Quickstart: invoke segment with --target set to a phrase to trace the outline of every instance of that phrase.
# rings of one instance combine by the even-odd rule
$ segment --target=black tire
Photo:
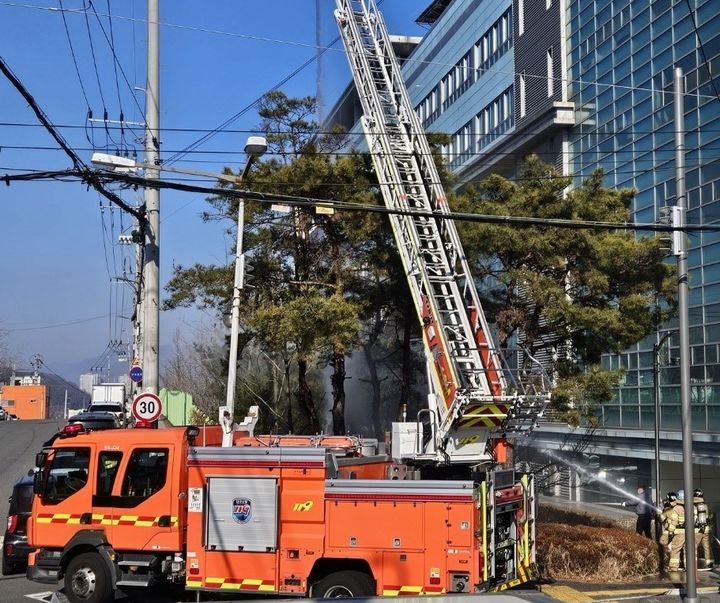
[[[64,583],[65,594],[71,603],[108,603],[114,600],[114,594],[107,565],[104,559],[97,553],[83,553],[73,558],[69,563],[65,572]]]
[[[16,565],[9,561],[5,558],[3,558],[2,565],[2,575],[5,576],[12,575],[20,573],[19,569]]]
[[[312,597],[319,598],[343,598],[375,596],[376,592],[374,580],[367,574],[357,571],[346,570],[332,573],[315,583],[312,590]]]

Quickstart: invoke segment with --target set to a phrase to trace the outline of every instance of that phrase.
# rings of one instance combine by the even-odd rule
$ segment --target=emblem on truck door
[[[248,523],[252,514],[252,501],[247,498],[235,498],[233,501],[233,507],[232,512],[233,518],[236,523]]]

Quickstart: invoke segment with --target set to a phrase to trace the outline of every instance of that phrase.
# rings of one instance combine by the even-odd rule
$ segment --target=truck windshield
[[[50,461],[46,467],[46,473],[41,495],[46,502],[55,503],[62,501],[87,485],[90,453],[90,448],[61,448],[52,452]]]

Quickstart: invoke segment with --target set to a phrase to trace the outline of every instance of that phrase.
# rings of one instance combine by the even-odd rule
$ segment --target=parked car
[[[25,573],[29,553],[33,550],[28,544],[26,528],[27,520],[31,513],[34,480],[33,475],[22,476],[15,484],[9,500],[8,521],[3,543],[2,570],[2,575]]]
[[[94,403],[91,403],[86,412],[109,412],[113,414],[118,418],[120,425],[124,427],[126,423],[126,414],[124,406],[119,403],[107,402],[98,402]]]
[[[62,431],[68,432],[72,431],[71,427],[75,425],[77,429],[83,428],[87,430],[112,429],[123,427],[115,413],[109,412],[90,412],[86,411],[77,414],[69,418],[68,423]]]
[[[9,418],[7,413],[4,408],[0,407],[0,420],[5,420]]]

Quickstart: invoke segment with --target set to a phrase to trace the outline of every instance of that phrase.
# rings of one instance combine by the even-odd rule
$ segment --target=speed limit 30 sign
[[[139,394],[134,398],[132,406],[132,413],[136,420],[151,421],[155,421],[161,416],[162,404],[160,398],[156,395],[148,392]]]

